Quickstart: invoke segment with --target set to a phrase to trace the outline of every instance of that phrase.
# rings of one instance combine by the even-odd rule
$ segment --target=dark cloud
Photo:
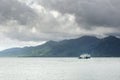
[[[40,0],[40,1],[38,0],[40,4],[41,4],[47,7],[48,8],[57,10],[63,13],[67,13],[74,14],[76,16],[76,20],[78,24],[82,24],[82,26],[88,28],[89,30],[89,27],[102,27],[100,26],[109,27],[120,27],[120,9],[119,11],[120,7],[120,0]]]
[[[6,36],[12,39],[16,39],[22,41],[39,41],[56,40],[60,40],[65,39],[70,37],[74,37],[74,35],[78,34],[76,30],[78,29],[76,22],[74,22],[74,16],[73,16],[69,14],[62,14],[54,10],[50,10],[36,3],[28,4],[28,2],[23,2],[16,0],[10,0],[12,1],[5,0],[1,0],[0,6],[1,6],[0,10],[0,14],[2,18],[1,17],[0,25],[0,29],[1,33],[2,33]],[[5,5],[2,5],[3,4]]]
[[[84,35],[89,35],[104,36],[110,34],[116,35],[118,36],[120,28],[120,10],[119,12],[120,6],[120,1],[118,0],[71,0],[0,0],[0,34],[2,34],[8,38],[13,39],[11,40],[28,41],[41,41],[56,40],[60,40],[78,37]]]
[[[0,0],[0,22],[1,24],[5,24],[7,20],[8,21],[11,20],[15,20],[19,22],[19,24],[25,25],[26,24],[30,24],[28,23],[32,22],[32,20],[34,20],[36,16],[36,13],[29,7],[25,4],[23,3],[21,3],[17,0]]]

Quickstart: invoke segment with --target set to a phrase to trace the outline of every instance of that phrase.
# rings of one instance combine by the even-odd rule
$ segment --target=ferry
[[[81,54],[79,57],[79,59],[90,59],[91,57],[91,55],[89,54]]]

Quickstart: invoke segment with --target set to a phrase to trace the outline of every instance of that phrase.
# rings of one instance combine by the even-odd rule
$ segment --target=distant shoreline
[[[41,57],[37,56],[39,57],[29,56],[6,56],[2,57],[2,55],[0,58],[79,58],[77,57]],[[90,57],[93,58],[120,58],[120,57]]]

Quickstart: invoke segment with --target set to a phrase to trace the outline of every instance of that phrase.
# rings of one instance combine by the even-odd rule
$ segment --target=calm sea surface
[[[120,80],[120,58],[93,58],[85,60],[86,59],[70,58],[0,58],[0,80]]]

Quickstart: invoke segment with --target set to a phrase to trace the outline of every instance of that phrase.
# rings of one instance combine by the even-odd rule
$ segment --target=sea
[[[62,57],[54,58],[56,57],[52,58],[9,58],[5,57],[7,58],[0,58],[0,80],[120,80],[120,58],[100,58],[82,59],[78,59],[77,57],[67,58],[68,57],[60,58]]]

